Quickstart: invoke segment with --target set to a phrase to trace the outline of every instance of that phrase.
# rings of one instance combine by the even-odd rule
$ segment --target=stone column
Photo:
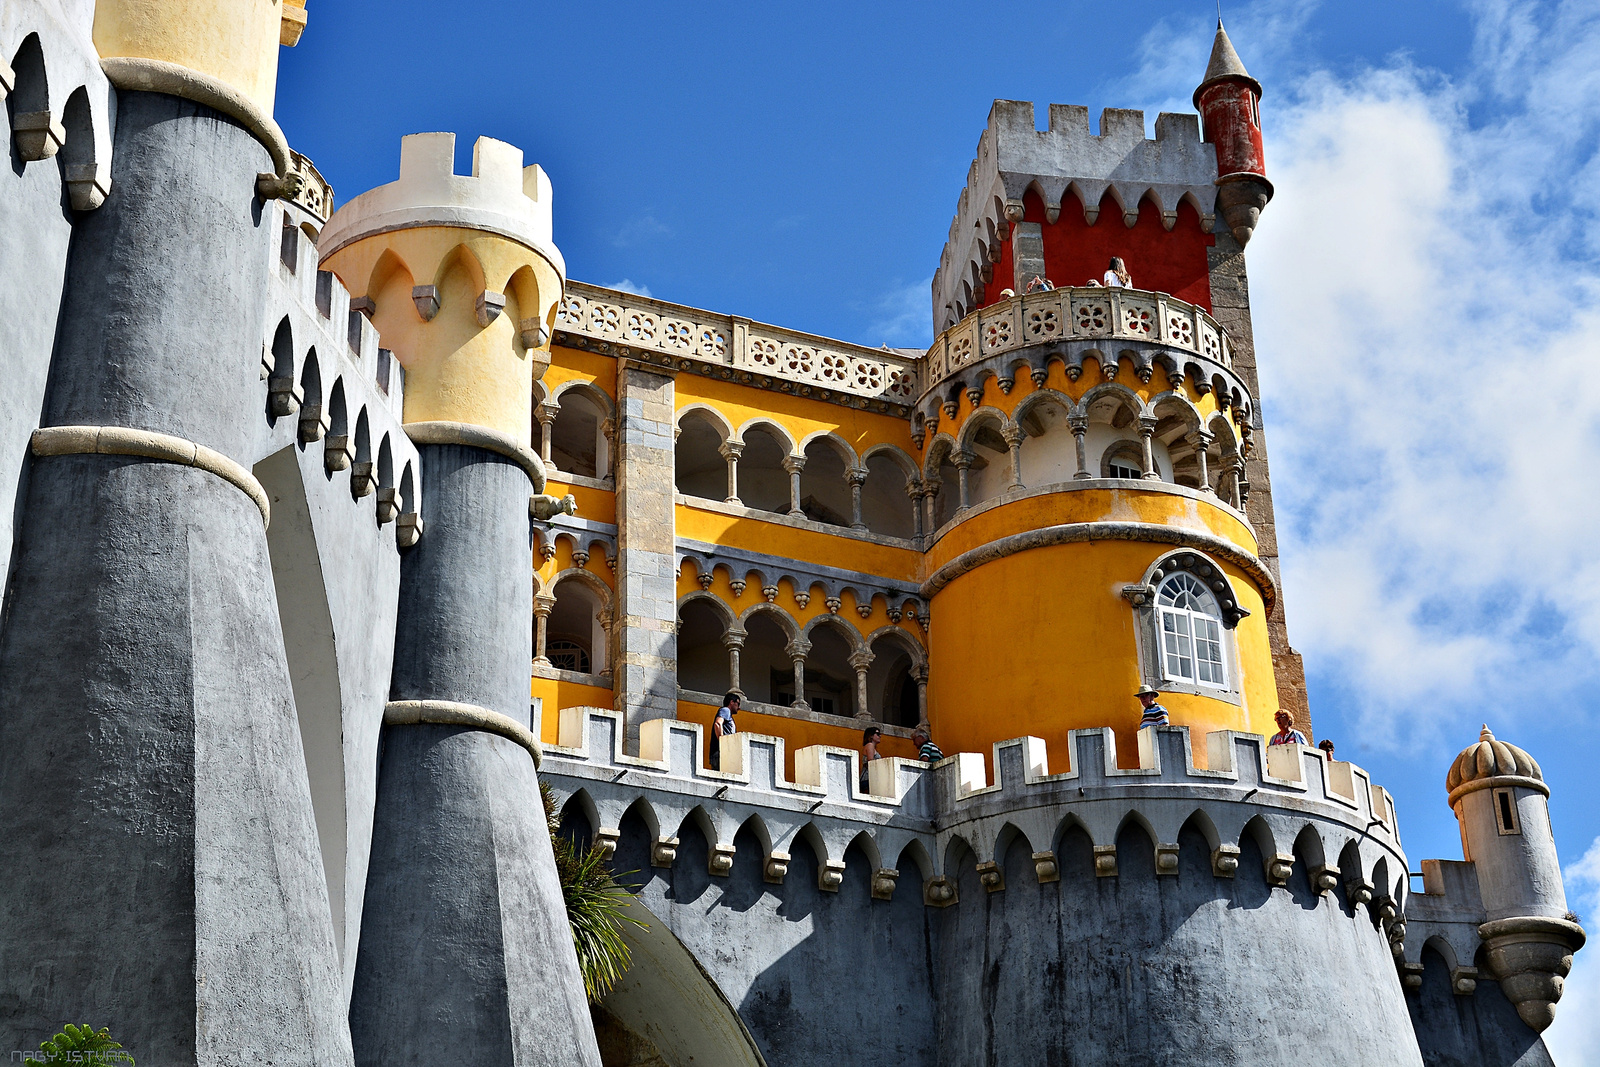
[[[615,616],[614,609],[606,608],[599,613],[598,620],[601,626],[605,648],[604,665],[597,673],[602,677],[613,678],[613,639]]]
[[[1086,434],[1089,423],[1089,418],[1087,414],[1074,414],[1068,416],[1068,423],[1074,438],[1077,466],[1077,470],[1074,475],[1074,479],[1088,479],[1094,476],[1088,468],[1086,448]]]
[[[540,426],[540,453],[543,463],[548,467],[553,466],[551,456],[553,424],[559,412],[559,405],[552,402],[546,401],[538,404],[535,410],[536,418]]]
[[[1138,429],[1141,440],[1143,472],[1141,477],[1146,480],[1160,480],[1160,475],[1154,460],[1153,449],[1153,436],[1158,421],[1154,416],[1142,415],[1138,417]]]
[[[732,627],[723,635],[723,644],[729,655],[729,691],[743,697],[740,661],[741,653],[748,633],[741,628]]]
[[[1008,488],[1012,490],[1019,490],[1025,487],[1022,476],[1022,463],[1020,453],[1020,447],[1027,435],[1020,426],[1009,426],[1004,430],[1003,435],[1009,449],[1011,482]]]
[[[619,650],[617,669],[616,705],[625,714],[629,751],[636,752],[641,723],[655,718],[676,718],[677,705],[674,480],[674,384],[671,377],[654,368],[619,360],[618,391],[620,427],[617,460]]]
[[[925,494],[924,485],[919,481],[913,480],[906,483],[905,492],[911,502],[913,522],[913,538],[920,542],[925,532],[923,505],[922,501]]]
[[[969,470],[975,459],[974,453],[963,450],[959,450],[952,453],[951,459],[958,473],[958,512],[967,510],[971,506],[969,480]]]
[[[1214,489],[1210,486],[1207,451],[1214,435],[1202,430],[1195,430],[1186,435],[1185,440],[1195,448],[1198,467],[1198,474],[1201,492],[1214,493]]]
[[[919,725],[928,726],[927,689],[930,670],[926,664],[918,664],[913,667],[912,676],[918,688]]]
[[[801,505],[801,475],[807,459],[803,456],[786,456],[782,462],[783,467],[790,475],[790,503],[789,514],[799,516],[804,514]]]
[[[745,445],[740,442],[726,441],[719,448],[719,452],[724,458],[727,464],[728,492],[725,503],[736,505],[742,504],[738,494],[737,467]]]
[[[1225,499],[1236,509],[1243,510],[1240,489],[1240,476],[1244,468],[1243,463],[1236,454],[1231,454],[1223,458],[1223,479],[1226,490]]]
[[[862,518],[862,492],[863,486],[868,476],[868,471],[864,468],[852,468],[845,473],[851,492],[851,507],[852,511],[850,527],[853,529],[866,531],[867,527]]]
[[[923,502],[925,511],[924,532],[926,537],[931,538],[936,534],[939,526],[937,519],[936,502],[942,486],[942,478],[930,478],[925,483]]]
[[[534,598],[535,631],[533,663],[550,668],[551,663],[547,656],[547,628],[549,615],[555,604],[555,596],[539,593]]]
[[[855,717],[868,721],[873,718],[868,707],[868,670],[875,657],[871,650],[863,649],[852,654],[849,661],[856,673],[856,683],[855,692],[856,704]]]
[[[241,121],[178,95],[214,79],[182,80],[163,64],[124,58],[135,74],[114,95],[115,181],[102,207],[75,217],[45,400],[21,499],[16,538],[0,630],[0,917],[0,1049],[31,1050],[68,1020],[105,1025],[143,1062],[179,1065],[257,1062],[338,1067],[353,1062],[341,974],[291,680],[278,619],[264,495],[249,470],[265,437],[266,384],[257,377],[279,237],[272,203],[257,196],[258,175],[276,170],[269,147]],[[100,0],[110,27],[100,53],[185,62],[191,54],[160,55],[159,47],[181,35],[164,22],[179,6],[138,5],[146,47],[124,54],[115,38],[126,0]],[[184,36],[197,50],[237,48],[232,72],[250,64],[237,20],[217,18],[206,37]],[[222,464],[189,465],[197,446]],[[132,89],[147,74],[170,92]]]
[[[800,710],[810,710],[810,706],[804,695],[804,681],[805,659],[811,648],[810,642],[797,638],[786,647],[793,665],[795,680],[795,698],[790,707]]]

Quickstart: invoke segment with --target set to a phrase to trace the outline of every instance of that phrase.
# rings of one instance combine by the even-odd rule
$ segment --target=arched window
[[[1199,578],[1185,571],[1180,571],[1163,580],[1156,597],[1159,617],[1161,670],[1165,679],[1221,689],[1228,687],[1223,655],[1222,620],[1215,597]]]

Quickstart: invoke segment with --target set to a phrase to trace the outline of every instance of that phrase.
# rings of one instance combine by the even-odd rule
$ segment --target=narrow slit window
[[[1510,789],[1495,789],[1494,794],[1498,833],[1503,836],[1520,834],[1520,829],[1516,816],[1516,806],[1513,794]]]

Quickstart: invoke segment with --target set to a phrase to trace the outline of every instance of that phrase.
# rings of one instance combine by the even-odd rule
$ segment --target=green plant
[[[111,1039],[107,1027],[96,1031],[88,1025],[77,1026],[69,1023],[52,1038],[41,1043],[40,1048],[45,1054],[42,1062],[107,1063],[119,1063],[134,1067],[134,1058],[122,1049],[121,1044]]]
[[[624,922],[645,930],[648,925],[627,914],[631,897],[617,882],[607,863],[607,853],[594,845],[583,851],[559,833],[559,817],[551,787],[541,782],[541,794],[564,901],[586,993],[592,1002],[600,1001],[631,964],[631,954],[623,934]]]

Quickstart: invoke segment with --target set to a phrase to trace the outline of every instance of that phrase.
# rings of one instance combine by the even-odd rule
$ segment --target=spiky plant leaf
[[[41,1043],[40,1048],[44,1054],[43,1061],[48,1063],[65,1062],[108,1063],[124,1064],[133,1067],[135,1058],[122,1049],[122,1045],[112,1039],[107,1027],[96,1031],[89,1025],[76,1025],[68,1023],[52,1038]],[[82,1055],[89,1052],[95,1055]]]
[[[541,793],[569,923],[586,992],[591,1001],[599,1002],[628,968],[632,957],[622,932],[624,922],[646,930],[647,925],[627,914],[631,896],[616,883],[605,852],[594,846],[582,851],[559,833],[559,817],[550,785],[541,781]]]

